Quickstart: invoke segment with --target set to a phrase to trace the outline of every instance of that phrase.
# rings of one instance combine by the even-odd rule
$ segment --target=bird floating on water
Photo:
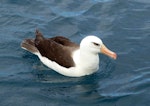
[[[58,36],[50,38],[45,38],[39,30],[36,30],[35,35],[36,35],[35,39],[26,39],[21,43],[21,47],[26,50],[38,56],[42,63],[48,67],[65,76],[74,77],[79,77],[92,74],[92,73],[96,72],[99,68],[99,55],[97,54],[101,53],[106,55],[114,59],[118,58],[117,57],[116,53],[108,49],[103,43],[101,39],[93,35],[87,36],[81,41],[80,45],[77,44],[71,41],[67,38],[62,36]]]

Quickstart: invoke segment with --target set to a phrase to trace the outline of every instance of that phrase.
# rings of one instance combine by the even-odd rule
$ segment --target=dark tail
[[[34,42],[36,41],[33,39],[27,39],[23,40],[23,42],[21,43],[21,47],[26,50],[34,54],[38,52],[39,52],[37,48],[36,49]]]
[[[43,41],[45,39],[42,34],[38,29],[36,29],[35,34],[36,35],[35,39],[27,39],[23,40],[22,44],[21,42],[21,47],[26,50],[34,54],[38,52],[39,52],[36,46],[40,44],[39,43]]]

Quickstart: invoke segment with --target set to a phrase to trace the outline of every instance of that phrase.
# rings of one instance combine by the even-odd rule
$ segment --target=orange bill
[[[102,53],[114,59],[116,59],[117,58],[117,54],[114,52],[110,50],[103,44],[101,48],[101,53]]]

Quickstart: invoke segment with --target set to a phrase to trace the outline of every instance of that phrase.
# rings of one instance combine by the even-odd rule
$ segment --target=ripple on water
[[[121,14],[119,21],[119,24],[120,22],[122,28],[126,30],[130,30],[135,31],[141,30],[141,31],[150,29],[150,24],[149,17],[150,19],[149,12],[149,8],[150,6],[149,5],[145,6],[147,5],[140,3],[130,2],[128,3],[129,7],[128,10],[126,7],[125,10],[126,13]],[[142,14],[144,13],[145,15],[143,16]],[[142,19],[142,24],[141,22]],[[147,1],[149,0],[145,0]]]
[[[32,106],[55,105],[82,105],[123,106],[133,106],[133,104],[137,106],[149,106],[149,86],[150,81],[149,52],[150,19],[149,12],[150,7],[149,4],[149,0],[82,0],[48,0],[25,0],[27,1],[19,0],[1,0],[0,7],[0,61],[0,105],[5,106],[11,105],[14,106],[34,105]],[[72,78],[63,76],[44,66],[37,57],[32,54],[21,49],[20,46],[21,41],[25,38],[33,38],[34,34],[35,28],[39,28],[43,34],[47,37],[58,35],[62,35],[71,38],[72,41],[79,42],[85,35],[94,34],[102,38],[106,45],[118,54],[118,59],[115,61],[103,55],[100,55],[101,62],[100,65],[100,70],[95,74],[79,78]]]
[[[113,99],[114,98],[119,98],[129,96],[137,95],[142,94],[142,93],[147,91],[149,88],[149,84],[150,80],[149,77],[150,73],[149,71],[150,67],[143,67],[145,68],[141,68],[134,70],[134,72],[132,74],[130,73],[123,74],[122,76],[112,77],[110,80],[110,78],[105,80],[104,78],[103,80],[99,82],[99,94],[105,97],[109,97]]]

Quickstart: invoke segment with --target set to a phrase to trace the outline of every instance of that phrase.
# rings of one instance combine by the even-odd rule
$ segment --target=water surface
[[[56,106],[71,105],[78,106],[76,105],[112,106],[149,106],[150,96],[150,58],[149,54],[150,50],[150,1],[148,0],[83,0],[85,1],[78,0],[72,1],[74,0],[1,0],[0,3],[0,77],[0,106]],[[20,46],[21,41],[26,38],[34,38],[34,32],[37,27],[47,37],[52,37],[57,35],[61,35],[69,38],[75,42],[79,43],[84,36],[89,35],[95,35],[101,38],[107,46],[118,54],[118,59],[115,61],[103,55],[100,55],[100,68],[98,72],[92,75],[78,78],[72,78],[63,76],[44,66],[37,57],[32,54],[21,49]]]

